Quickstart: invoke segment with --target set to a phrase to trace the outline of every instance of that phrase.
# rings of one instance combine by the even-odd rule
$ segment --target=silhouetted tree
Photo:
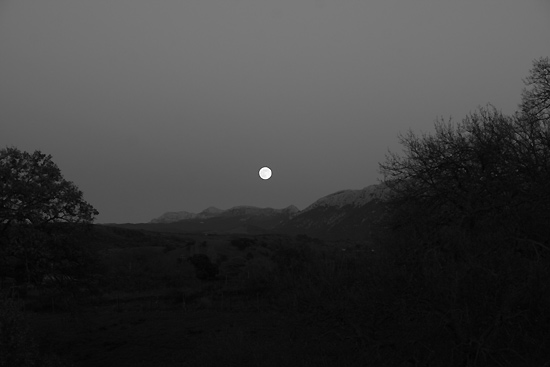
[[[548,322],[538,322],[550,304],[550,293],[540,280],[547,278],[550,270],[547,256],[550,252],[550,141],[548,113],[550,88],[548,58],[536,61],[527,83],[532,89],[524,90],[521,108],[514,116],[506,116],[491,106],[480,108],[457,124],[436,120],[434,134],[418,136],[411,131],[398,139],[404,147],[404,157],[390,152],[380,169],[390,193],[387,203],[389,209],[381,222],[384,245],[396,251],[390,253],[397,265],[399,300],[408,319],[428,317],[431,322],[440,322],[451,330],[458,357],[466,362],[483,350],[502,350],[521,344],[523,349],[516,349],[517,355],[532,360],[531,350],[543,348],[544,340],[548,340]],[[522,330],[520,338],[513,337],[509,330]],[[472,340],[483,340],[483,347],[470,345]],[[541,352],[536,358],[547,358],[547,352]],[[497,357],[496,353],[488,352],[491,357]],[[426,304],[420,304],[419,299],[426,300]]]
[[[64,179],[59,168],[52,160],[52,156],[44,154],[36,150],[32,155],[14,148],[0,149],[0,217],[1,231],[5,232],[12,223],[27,223],[37,226],[42,226],[48,223],[60,222],[75,223],[91,223],[98,212],[89,204],[82,199],[83,194],[73,183]]]
[[[40,284],[45,273],[68,273],[70,268],[73,274],[83,271],[83,263],[90,259],[89,253],[77,246],[74,240],[75,235],[92,223],[94,216],[99,213],[82,198],[83,194],[73,183],[64,179],[60,170],[49,155],[36,151],[32,154],[13,148],[0,149],[0,258],[14,257],[19,260],[19,274],[14,274],[20,278],[24,272],[26,282]]]
[[[511,210],[511,204],[517,194],[517,187],[523,180],[518,175],[513,128],[513,119],[502,114],[490,106],[485,109],[481,108],[456,125],[438,120],[435,125],[435,134],[418,137],[411,131],[405,136],[400,136],[400,143],[406,148],[406,156],[402,157],[390,153],[385,164],[379,164],[386,183],[394,193],[392,200],[396,223],[411,226],[417,229],[416,236],[427,236],[435,241],[433,230],[438,227],[453,225],[468,235],[473,236],[491,226],[499,224],[505,214]],[[404,216],[398,220],[399,212]]]
[[[531,116],[536,120],[541,122],[544,121],[547,125],[550,118],[550,59],[547,57],[533,61],[533,67],[530,71],[530,75],[523,81],[526,86],[523,90],[522,95],[521,112],[525,115]]]
[[[207,255],[203,254],[196,254],[189,257],[188,261],[194,266],[197,278],[201,280],[213,280],[217,277],[219,270],[218,266],[212,263],[210,259]]]
[[[521,232],[518,236],[522,241],[538,248],[549,245],[550,231],[550,187],[548,183],[550,179],[550,59],[546,57],[534,61],[530,74],[524,81],[526,85],[522,93],[522,101],[520,108],[515,117],[517,122],[514,126],[514,133],[517,139],[515,160],[518,172],[524,180],[519,188],[519,196],[525,203],[520,209],[516,217],[517,225]]]
[[[243,250],[255,244],[255,239],[247,238],[235,238],[230,241],[230,244],[235,247],[242,251]]]
[[[406,149],[405,157],[390,153],[385,163],[380,165],[386,184],[393,190],[393,226],[406,225],[413,232],[436,241],[438,237],[432,232],[442,226],[455,225],[472,239],[477,236],[497,231],[505,233],[508,239],[535,245],[546,250],[550,227],[550,123],[548,114],[550,103],[550,65],[547,58],[533,62],[535,65],[525,83],[533,88],[524,90],[521,110],[513,116],[505,116],[493,107],[482,108],[466,117],[461,123],[455,124],[436,121],[434,135],[417,136],[411,131],[405,136],[399,136],[400,142]]]

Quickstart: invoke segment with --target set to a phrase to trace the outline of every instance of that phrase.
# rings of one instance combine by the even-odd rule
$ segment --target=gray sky
[[[550,55],[550,3],[546,0],[176,0],[4,0],[0,2],[0,145],[51,154],[67,180],[73,181],[100,213],[95,222],[145,222],[169,210],[198,212],[212,205],[224,209],[237,205],[282,208],[294,203],[301,210],[318,198],[339,190],[364,188],[381,178],[377,171],[388,149],[399,152],[397,133],[408,130],[431,132],[437,116],[459,120],[479,106],[490,102],[505,113],[513,113],[520,101],[521,89],[534,59]],[[257,172],[265,164],[273,169],[272,179],[263,182]]]

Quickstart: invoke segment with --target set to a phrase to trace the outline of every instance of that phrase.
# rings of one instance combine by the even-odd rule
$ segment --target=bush
[[[256,242],[252,239],[246,238],[237,238],[232,240],[231,241],[231,245],[238,248],[238,249],[242,251],[251,246]]]
[[[204,254],[197,254],[188,258],[188,260],[195,268],[196,273],[196,277],[201,280],[211,280],[216,279],[219,271],[218,266],[212,263],[208,256]]]

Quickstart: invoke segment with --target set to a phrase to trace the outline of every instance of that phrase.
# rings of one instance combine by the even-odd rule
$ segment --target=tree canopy
[[[29,223],[36,226],[56,222],[79,223],[91,223],[98,212],[90,204],[83,200],[83,194],[73,183],[64,179],[59,168],[52,160],[52,156],[36,151],[32,154],[20,151],[16,148],[5,148],[0,151],[0,223],[4,232],[12,223]]]
[[[64,179],[60,170],[49,155],[36,151],[32,154],[13,148],[0,149],[0,267],[2,271],[0,275],[15,277],[19,282],[40,283],[44,275],[53,272],[74,276],[85,274],[87,265],[91,264],[90,253],[75,241],[75,234],[92,222],[98,211],[83,199],[83,193],[71,182]]]
[[[520,107],[523,114],[533,116],[536,121],[545,121],[547,125],[550,120],[550,59],[547,57],[533,61],[533,66],[528,77],[523,81],[526,86],[522,93],[522,102]]]
[[[550,93],[550,64],[547,58],[535,61],[530,75],[525,82],[528,88],[523,91],[521,109],[513,116],[506,116],[490,105],[480,108],[458,123],[437,120],[435,124],[435,134],[418,136],[411,131],[398,137],[405,150],[405,156],[389,153],[385,163],[380,164],[380,170],[384,177],[384,181],[393,192],[391,221],[393,226],[403,226],[430,241],[437,241],[434,232],[453,226],[471,238],[487,235],[505,237],[513,241],[522,240],[546,249],[550,231],[550,139],[549,121]]]

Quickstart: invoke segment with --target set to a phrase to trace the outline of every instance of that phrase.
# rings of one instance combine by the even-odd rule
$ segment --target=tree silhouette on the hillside
[[[533,67],[530,71],[530,75],[523,81],[526,86],[522,93],[522,102],[520,106],[521,112],[525,115],[532,116],[535,121],[543,122],[544,121],[547,125],[550,120],[550,59],[547,57],[533,61]]]
[[[197,279],[204,280],[215,280],[219,272],[219,269],[217,265],[213,264],[208,256],[204,254],[196,254],[189,257],[188,261],[194,266]]]
[[[76,223],[91,223],[98,212],[88,203],[82,199],[83,194],[73,183],[64,179],[59,168],[52,160],[52,156],[36,151],[32,154],[13,148],[0,149],[0,218],[1,230],[3,234],[13,223],[29,223],[35,226],[44,226],[49,223],[59,222]]]
[[[514,116],[506,116],[489,105],[470,114],[459,123],[436,121],[434,134],[417,135],[411,131],[398,137],[405,150],[404,157],[390,152],[379,168],[391,193],[386,202],[388,210],[378,226],[378,237],[395,267],[397,297],[396,308],[404,320],[420,320],[423,325],[443,325],[452,344],[456,365],[487,365],[488,360],[500,365],[536,365],[550,357],[547,347],[550,338],[550,325],[545,315],[550,304],[550,291],[545,281],[550,275],[550,135],[548,114],[550,65],[547,58],[534,62],[535,66],[526,82],[521,108]],[[429,330],[436,335],[440,330]]]
[[[58,273],[72,276],[85,271],[83,264],[90,259],[85,249],[78,248],[73,235],[90,224],[98,213],[90,204],[83,200],[83,194],[73,183],[64,179],[60,170],[49,155],[36,151],[32,154],[13,148],[0,149],[0,258],[4,260],[0,264],[4,272],[13,272],[5,275],[14,276],[20,281],[39,284],[46,273]]]
[[[515,147],[516,143],[512,127],[513,121],[490,106],[472,114],[457,124],[436,121],[435,134],[418,137],[411,131],[405,136],[400,136],[400,143],[406,147],[406,158],[390,153],[386,162],[380,165],[386,183],[394,193],[393,203],[403,211],[414,208],[417,212],[413,218],[409,212],[403,219],[403,224],[407,223],[425,231],[437,226],[454,224],[472,236],[479,230],[481,225],[498,225],[512,209],[514,200],[518,194],[518,189],[526,178],[519,175],[520,168],[516,156]]]
[[[525,83],[533,89],[524,89],[521,111],[514,116],[506,116],[489,105],[474,112],[457,124],[436,120],[435,134],[418,136],[411,131],[399,138],[406,151],[405,158],[390,152],[385,163],[379,165],[386,183],[394,193],[393,203],[396,210],[393,218],[395,226],[401,224],[416,228],[417,235],[425,234],[433,239],[433,230],[442,226],[454,225],[471,238],[496,231],[505,233],[510,240],[523,241],[542,248],[546,248],[550,229],[550,135],[548,114],[550,87],[550,66],[547,58],[534,62],[535,66]],[[399,212],[403,216],[398,220]]]

